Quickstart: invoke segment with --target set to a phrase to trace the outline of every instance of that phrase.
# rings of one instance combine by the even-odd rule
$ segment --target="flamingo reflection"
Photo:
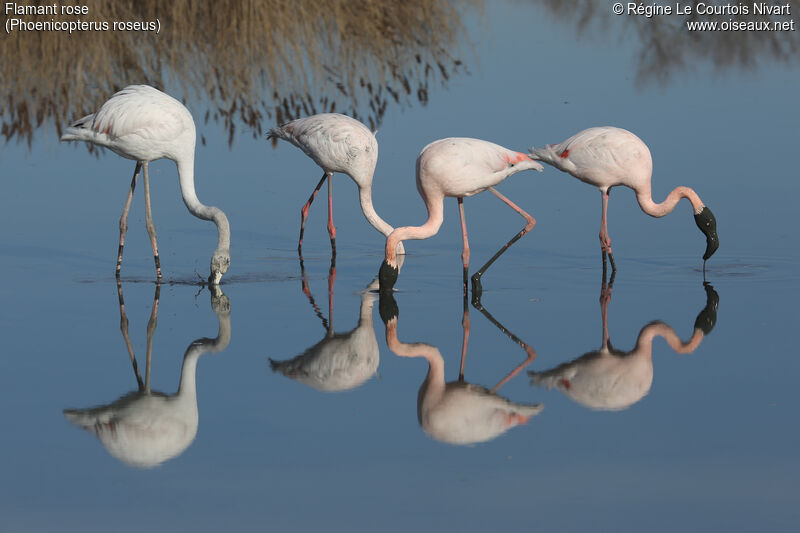
[[[609,285],[605,286],[605,275],[600,297],[603,333],[603,340],[600,349],[586,354],[572,361],[542,372],[530,371],[531,385],[557,389],[574,401],[588,408],[598,410],[624,410],[641,400],[650,390],[653,378],[652,345],[655,337],[662,337],[675,352],[681,354],[692,353],[715,326],[719,299],[718,294],[709,283],[704,283],[706,298],[705,306],[696,319],[692,336],[686,342],[682,341],[673,328],[661,321],[650,322],[641,329],[633,350],[626,352],[612,348],[609,336],[607,315],[614,275],[612,274]]]
[[[464,376],[465,363],[470,331],[469,311],[465,294],[462,324],[463,328],[461,363],[458,380],[446,383],[443,357],[437,347],[424,343],[404,343],[397,338],[398,308],[391,291],[382,291],[380,295],[380,311],[386,327],[386,339],[388,347],[397,355],[403,357],[423,357],[428,361],[429,369],[418,395],[418,420],[424,432],[437,441],[460,445],[466,445],[489,441],[498,437],[513,427],[526,423],[543,409],[541,404],[527,404],[515,403],[499,395],[497,391],[535,359],[536,351],[507,330],[480,305],[480,300],[474,300],[473,304],[508,336],[522,347],[527,358],[491,388],[466,382]]]
[[[211,285],[211,306],[219,321],[219,331],[216,339],[201,338],[192,342],[186,350],[182,367],[178,391],[173,396],[150,390],[150,372],[153,335],[156,328],[160,285],[156,284],[156,290],[147,332],[147,348],[145,380],[141,378],[128,332],[128,320],[126,315],[121,285],[118,281],[121,329],[137,380],[138,389],[122,396],[113,403],[85,409],[66,409],[63,414],[72,423],[94,434],[112,456],[131,466],[139,468],[151,468],[179,455],[188,448],[195,438],[198,426],[198,411],[196,393],[196,367],[199,356],[208,352],[215,353],[224,350],[229,343],[231,332],[229,299],[217,286]]]
[[[373,325],[373,307],[378,284],[376,279],[362,292],[358,323],[354,329],[346,333],[335,333],[333,326],[333,294],[336,272],[334,255],[331,260],[328,281],[328,319],[324,317],[309,288],[303,260],[300,261],[302,282],[302,289],[326,331],[325,336],[318,342],[294,358],[282,361],[269,359],[272,370],[315,389],[327,392],[335,392],[353,389],[360,386],[376,374],[380,359],[378,344]]]

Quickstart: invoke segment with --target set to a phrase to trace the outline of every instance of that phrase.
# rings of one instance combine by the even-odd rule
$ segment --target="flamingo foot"
[[[482,272],[477,272],[471,277],[473,297],[473,301],[480,301],[482,294],[482,287],[481,280]]]

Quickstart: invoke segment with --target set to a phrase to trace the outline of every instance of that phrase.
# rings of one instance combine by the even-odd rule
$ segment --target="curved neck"
[[[230,247],[230,229],[228,220],[225,214],[219,208],[202,204],[197,197],[194,185],[194,157],[192,155],[176,160],[182,197],[187,208],[193,215],[201,219],[212,221],[216,224],[218,231],[218,240],[217,251],[228,251]]]
[[[367,187],[359,187],[359,196],[361,208],[364,215],[368,222],[378,231],[385,236],[389,236],[392,232],[394,228],[382,219],[376,212],[373,206],[371,196],[371,188]]]
[[[647,187],[636,191],[637,199],[642,210],[647,214],[654,217],[662,217],[673,211],[675,207],[681,198],[686,198],[691,202],[695,214],[701,213],[704,205],[694,190],[688,187],[680,186],[671,191],[665,200],[661,203],[657,203],[652,200],[650,184]]]
[[[435,403],[445,392],[444,360],[439,350],[430,344],[422,343],[404,343],[399,340],[397,334],[397,318],[393,318],[386,325],[386,340],[388,348],[397,355],[403,357],[423,357],[428,361],[429,369],[420,391],[420,395],[424,397],[425,402],[433,401]]]
[[[385,255],[386,263],[395,268],[398,267],[396,249],[398,244],[407,239],[413,239],[417,240],[429,238],[437,233],[443,222],[443,197],[431,202],[428,198],[424,198],[428,214],[428,220],[421,226],[409,226],[396,229],[387,237]]]
[[[217,337],[213,339],[205,338],[201,338],[194,341],[190,344],[185,353],[177,396],[181,397],[187,395],[191,398],[196,398],[196,371],[197,361],[201,354],[210,352],[215,353],[224,350],[230,342],[231,336],[230,311],[228,310],[216,312],[219,324],[219,328]]]
[[[375,294],[366,290],[362,295],[361,300],[359,319],[358,326],[359,328],[364,326],[371,327],[373,322],[373,310],[375,298]]]
[[[662,322],[654,322],[644,327],[641,331],[637,340],[637,351],[641,348],[646,347],[648,352],[652,352],[652,343],[655,337],[660,336],[665,339],[668,344],[676,353],[683,354],[692,353],[699,345],[704,337],[702,330],[695,329],[692,336],[687,342],[683,342],[669,325]]]

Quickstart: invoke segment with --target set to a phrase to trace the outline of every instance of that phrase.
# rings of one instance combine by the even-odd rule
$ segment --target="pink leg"
[[[324,182],[326,178],[328,178],[330,174],[325,173],[317,185],[306,203],[301,210],[301,224],[300,235],[298,245],[298,253],[302,255],[302,245],[305,225],[311,203],[312,203]]]
[[[470,256],[470,250],[468,240],[466,224],[462,197],[457,198],[461,223],[463,242],[462,260],[463,266],[463,279],[465,292],[467,288],[468,272],[468,268]]]
[[[607,348],[610,339],[609,335],[607,313],[608,315],[608,306],[610,302],[612,293],[613,284],[615,276],[615,272],[612,272],[608,285],[606,283],[605,268],[602,282],[600,299],[603,334],[603,346]]]
[[[464,381],[465,363],[469,339],[471,328],[471,324],[469,315],[469,311],[467,299],[467,292],[465,291],[464,295],[463,306],[462,329],[463,327],[462,350],[461,361],[459,375],[459,381]]]
[[[493,393],[498,391],[502,386],[512,379],[518,374],[527,366],[532,363],[535,359],[537,354],[532,348],[528,347],[530,350],[526,359],[518,365],[493,387],[490,389]]]
[[[324,317],[310,290],[307,276],[305,271],[304,262],[301,255],[300,260],[301,278],[302,280],[301,285],[302,291],[308,299],[315,313],[322,322],[323,326],[329,334],[333,333],[332,329],[329,327],[328,320]]]
[[[331,242],[332,253],[335,258],[336,250],[335,240],[336,234],[336,229],[333,222],[332,213],[333,208],[332,203],[332,174],[328,174],[328,225],[327,227]]]
[[[154,256],[154,261],[157,273],[157,280],[161,280],[162,276],[156,238],[156,230],[152,218],[151,208],[148,169],[148,162],[143,162],[143,169],[144,184],[145,200],[146,222],[147,231],[151,241],[151,244]]]
[[[122,285],[119,279],[117,279],[118,297],[120,312],[120,328],[132,365],[137,380],[139,392],[145,389],[144,384],[139,371],[137,362],[129,335],[129,321],[126,315],[125,309],[125,305],[123,296]]]
[[[120,220],[120,236],[118,252],[118,258],[116,268],[116,276],[119,280],[121,269],[121,264],[124,246],[125,236],[127,229],[127,220],[138,175],[142,166],[141,162],[137,161],[133,177],[131,183],[129,191]]]
[[[498,258],[513,244],[534,227],[535,223],[534,218],[492,187],[488,187],[489,190],[513,209],[525,219],[526,223],[525,227],[510,240],[472,276],[473,288],[473,292],[480,289],[480,279],[483,274],[494,261]]]
[[[152,353],[152,347],[154,334],[157,324],[157,317],[160,295],[160,283],[156,283],[156,287],[152,309],[150,318],[148,322],[147,331],[146,358],[145,389],[146,393],[150,391],[150,382]]]
[[[328,283],[328,299],[329,323],[331,334],[333,331],[333,305],[334,287],[336,276],[336,270],[335,259],[336,261],[335,250],[332,255],[331,262],[329,270]]]
[[[602,202],[602,211],[601,228],[599,236],[603,255],[603,262],[605,265],[605,258],[607,254],[612,266],[612,272],[616,271],[615,263],[613,257],[611,247],[611,242],[607,228],[607,211],[610,189],[601,192]]]
[[[521,347],[526,352],[526,359],[516,367],[491,389],[492,393],[496,392],[506,383],[514,377],[528,365],[534,361],[537,356],[537,354],[533,348],[504,327],[500,322],[495,319],[491,313],[483,307],[480,296],[473,291],[473,296],[472,305],[488,319],[493,324],[502,332]]]

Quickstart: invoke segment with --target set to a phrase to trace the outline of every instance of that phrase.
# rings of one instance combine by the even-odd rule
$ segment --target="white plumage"
[[[310,206],[323,183],[327,178],[329,195],[328,230],[334,251],[336,231],[332,216],[332,175],[336,172],[347,174],[357,184],[362,212],[369,223],[385,236],[393,232],[393,227],[384,221],[376,212],[372,203],[372,184],[378,156],[378,144],[374,134],[361,122],[345,115],[333,113],[325,113],[298,119],[269,130],[267,139],[279,138],[290,142],[299,148],[322,168],[324,173],[309,199],[301,210],[301,228],[297,252],[301,252],[305,224]],[[398,247],[398,253],[404,253],[403,247]]]
[[[473,276],[473,282],[479,281],[484,271],[513,243],[534,227],[535,219],[493,188],[514,173],[529,169],[542,170],[542,165],[531,159],[528,155],[511,150],[490,142],[471,138],[447,138],[432,142],[423,148],[416,161],[416,185],[428,211],[428,219],[422,226],[409,226],[398,228],[387,237],[384,262],[381,268],[380,280],[382,289],[391,288],[396,280],[399,267],[395,248],[406,239],[426,239],[437,234],[443,222],[444,210],[443,205],[445,197],[454,197],[458,200],[462,226],[463,247],[462,260],[466,279],[470,253],[463,207],[463,199],[488,189],[518,213],[526,219],[526,226],[513,238]]]
[[[229,300],[219,289],[212,296],[212,307],[217,315],[219,323],[219,331],[216,339],[201,338],[190,344],[185,353],[178,390],[174,395],[168,395],[143,387],[127,394],[111,404],[85,409],[66,409],[63,414],[72,423],[94,434],[112,456],[129,465],[140,468],[152,468],[182,453],[195,439],[198,426],[198,412],[196,390],[196,368],[198,359],[203,353],[223,351],[229,343],[231,334]]]
[[[212,256],[209,283],[217,284],[230,265],[230,232],[227,217],[220,209],[202,204],[197,198],[194,185],[194,155],[196,139],[195,125],[191,115],[185,106],[170,96],[152,87],[144,85],[131,85],[116,93],[94,113],[72,123],[61,137],[61,141],[83,141],[106,147],[123,157],[138,161],[120,222],[120,242],[117,263],[117,277],[120,272],[129,209],[139,170],[142,168],[145,190],[146,223],[153,250],[157,276],[161,279],[161,270],[150,206],[148,165],[150,161],[165,158],[175,161],[178,170],[181,192],[185,204],[193,215],[204,220],[214,221],[218,230],[218,245]]]
[[[612,269],[616,271],[607,226],[607,211],[610,188],[621,185],[634,189],[640,208],[647,214],[654,217],[661,217],[673,211],[680,199],[685,198],[691,202],[696,223],[707,238],[707,247],[703,256],[704,262],[716,251],[719,245],[715,217],[692,188],[682,186],[674,188],[663,202],[657,203],[652,200],[651,179],[653,166],[650,151],[645,143],[631,132],[620,128],[607,126],[589,128],[579,132],[560,144],[548,145],[543,149],[530,148],[531,158],[545,162],[599,189],[602,197],[602,213],[600,238],[604,264],[606,253],[611,261]]]

